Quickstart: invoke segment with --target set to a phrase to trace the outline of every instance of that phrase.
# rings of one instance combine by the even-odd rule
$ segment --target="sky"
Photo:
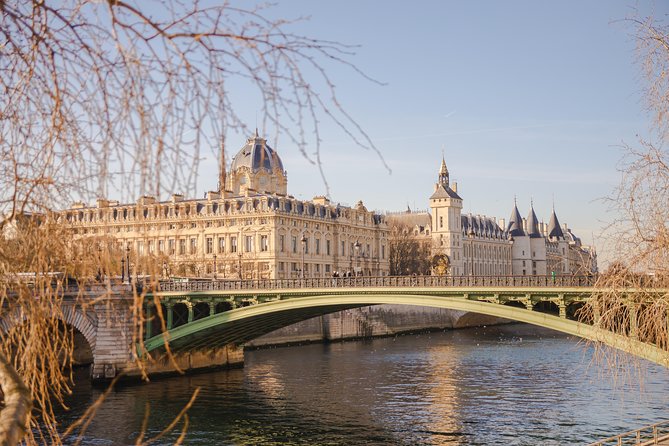
[[[669,12],[669,2],[577,1],[546,2],[526,1],[383,1],[341,0],[334,2],[296,0],[279,2],[267,14],[287,18],[310,17],[290,27],[297,33],[357,46],[350,61],[381,84],[370,82],[345,66],[327,65],[342,105],[363,128],[381,152],[390,173],[374,152],[362,150],[323,116],[322,125],[322,159],[332,201],[353,205],[361,199],[370,210],[390,211],[427,209],[443,153],[452,181],[457,181],[465,212],[509,219],[515,198],[522,216],[527,216],[532,202],[540,220],[548,221],[553,204],[560,221],[566,224],[587,243],[597,243],[603,228],[614,218],[603,198],[610,195],[621,179],[619,169],[624,143],[635,144],[639,135],[648,133],[650,119],[643,104],[643,82],[636,59],[633,29],[624,19],[633,15],[663,17]],[[307,199],[327,192],[318,171],[286,139],[276,147],[288,174],[288,192],[298,198]],[[210,189],[216,163],[205,163],[198,182],[198,195]],[[228,162],[250,135],[228,134]],[[252,128],[260,106],[248,101],[238,111]],[[260,129],[261,133],[271,135],[274,129]]]

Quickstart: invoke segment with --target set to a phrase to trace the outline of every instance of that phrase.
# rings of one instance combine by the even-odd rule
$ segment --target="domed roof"
[[[258,133],[256,128],[255,136],[248,139],[246,143],[233,158],[230,169],[232,172],[243,167],[249,168],[252,172],[256,172],[262,168],[271,173],[275,168],[283,173],[284,169],[281,160],[278,155],[267,143],[266,139],[259,137]]]

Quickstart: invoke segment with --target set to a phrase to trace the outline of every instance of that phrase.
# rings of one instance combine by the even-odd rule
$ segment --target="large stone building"
[[[429,198],[430,210],[422,212],[406,212],[387,215],[389,224],[406,224],[418,240],[432,245],[432,255],[445,255],[449,265],[449,273],[456,276],[471,275],[480,276],[529,275],[583,275],[593,273],[597,270],[596,254],[594,248],[582,244],[580,239],[569,230],[566,224],[561,227],[554,209],[548,224],[539,221],[532,205],[527,218],[522,219],[515,203],[508,224],[504,220],[482,215],[462,214],[463,202],[456,183],[452,183],[443,157],[433,193]]]
[[[120,204],[115,201],[100,199],[94,207],[78,202],[70,209],[59,213],[59,218],[73,229],[77,237],[102,237],[115,240],[116,248],[131,255],[133,266],[145,264],[142,260],[153,259],[155,263],[163,265],[163,275],[253,279],[272,278],[328,277],[334,274],[388,275],[387,227],[383,216],[368,210],[360,200],[355,207],[338,205],[321,196],[309,201],[298,200],[287,194],[287,174],[279,156],[256,132],[232,159],[229,173],[221,162],[218,190],[207,193],[203,199],[187,199],[175,193],[168,201],[160,201],[153,197],[143,196],[135,203]]]

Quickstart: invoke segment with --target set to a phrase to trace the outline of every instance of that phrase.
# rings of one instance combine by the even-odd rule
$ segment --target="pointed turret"
[[[562,239],[564,238],[564,234],[562,230],[554,209],[553,209],[549,223],[548,228],[548,238]]]
[[[445,161],[444,157],[442,155],[442,160],[439,172],[439,183],[447,187],[449,186],[449,174]]]
[[[517,204],[514,199],[514,207],[511,214],[507,228],[507,231],[509,235],[514,237],[519,236],[524,236],[525,234],[523,228],[523,223],[517,207]]]
[[[541,233],[538,226],[538,220],[534,210],[534,209],[532,204],[530,212],[527,219],[527,235],[532,238],[538,238],[542,237]]]

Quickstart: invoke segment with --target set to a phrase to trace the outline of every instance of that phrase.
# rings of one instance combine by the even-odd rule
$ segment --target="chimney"
[[[457,193],[457,189],[458,187],[457,182],[454,181],[452,184],[452,190]]]

